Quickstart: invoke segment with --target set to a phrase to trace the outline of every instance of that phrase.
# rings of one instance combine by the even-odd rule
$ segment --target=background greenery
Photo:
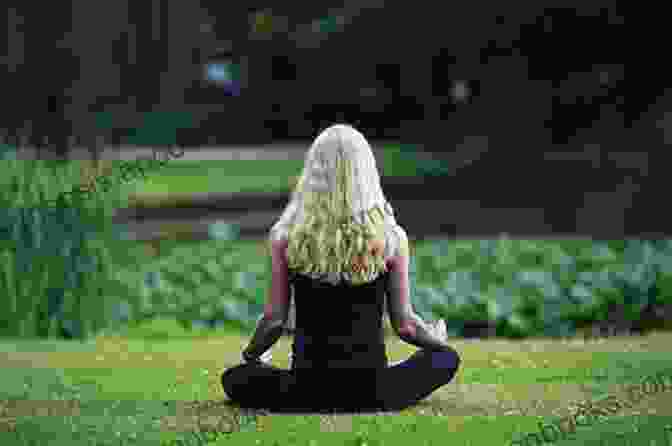
[[[48,210],[30,206],[41,198],[50,199],[106,169],[84,163],[2,162],[1,255],[0,286],[8,299],[0,300],[3,330],[0,341],[0,443],[24,445],[50,443],[74,445],[127,444],[221,444],[315,445],[320,444],[445,444],[447,435],[454,444],[502,444],[537,430],[540,415],[554,419],[550,407],[567,408],[571,398],[600,397],[617,385],[669,368],[669,337],[659,335],[646,339],[638,349],[628,337],[574,347],[559,341],[451,340],[465,362],[454,383],[439,390],[432,399],[392,416],[357,414],[342,417],[280,416],[244,412],[226,401],[219,380],[222,370],[237,363],[270,286],[270,261],[263,241],[238,240],[238,228],[224,223],[211,225],[209,241],[164,240],[150,243],[128,240],[122,228],[109,225],[111,208],[128,205],[127,194],[143,190],[142,183],[129,184],[87,201]],[[504,236],[491,240],[411,240],[411,294],[414,306],[426,318],[446,317],[451,335],[463,335],[468,321],[485,320],[496,324],[497,334],[515,338],[574,334],[581,324],[605,319],[614,302],[635,321],[647,303],[671,303],[672,241],[513,240]],[[662,428],[669,424],[669,401],[655,405],[647,400],[647,408],[657,407],[660,415],[622,416],[576,433],[585,444],[599,444],[600,439],[623,432],[639,441],[664,438]],[[21,401],[43,407],[58,401],[79,402],[80,414],[24,416],[5,406]],[[283,337],[273,349],[274,364],[287,368],[291,339]],[[391,362],[406,358],[414,349],[389,337],[386,341]],[[30,337],[80,338],[77,343],[51,339],[36,341]],[[182,181],[184,176],[166,173],[165,181]],[[515,411],[512,406],[529,404],[530,412]],[[188,408],[196,417],[184,417],[174,420]],[[342,432],[319,437],[326,428]]]
[[[634,324],[647,304],[670,304],[672,293],[672,243],[668,241],[514,240],[503,237],[495,240],[424,240],[413,243],[410,267],[412,300],[417,311],[428,319],[445,318],[453,336],[464,335],[464,325],[470,321],[489,321],[495,324],[497,335],[512,337],[539,336],[570,336],[587,323],[606,319],[614,304],[619,305]],[[232,325],[250,329],[261,310],[270,284],[270,266],[263,242],[213,240],[193,243],[164,242],[161,246],[161,256],[120,267],[117,276],[119,287],[126,287],[128,296],[141,296],[140,300],[129,298],[130,319],[137,320],[161,316],[173,316],[187,326],[194,320],[198,326]],[[141,260],[142,247],[136,246],[138,254],[128,255]]]
[[[87,184],[97,176],[110,173],[110,166],[103,162],[77,161],[17,160],[14,147],[0,146],[0,255],[0,286],[3,298],[0,302],[0,336],[84,338],[106,326],[110,319],[111,308],[116,304],[116,296],[110,292],[111,262],[115,248],[115,229],[111,222],[113,209],[128,205],[128,184],[117,184],[106,192],[99,192],[89,197],[74,193],[70,200],[47,207],[46,203],[80,185]]]
[[[0,302],[4,322],[0,328],[0,336],[85,338],[101,329],[161,315],[176,318],[188,326],[193,319],[247,324],[259,309],[259,300],[263,293],[258,285],[250,285],[253,273],[264,274],[263,270],[228,271],[229,276],[215,285],[205,282],[189,292],[192,297],[187,298],[184,290],[176,295],[156,289],[159,276],[188,288],[194,284],[176,276],[193,277],[193,271],[186,274],[168,265],[174,260],[162,259],[156,265],[144,256],[129,256],[136,242],[124,243],[125,229],[111,224],[113,210],[127,206],[139,196],[147,197],[161,191],[173,196],[175,191],[185,192],[289,191],[291,178],[300,174],[302,162],[229,161],[200,163],[180,162],[171,163],[151,175],[149,179],[126,182],[115,180],[122,161],[70,161],[16,160],[16,147],[2,145],[0,221],[0,254],[3,258],[0,283],[7,297]],[[430,166],[421,162],[409,163],[413,156],[408,150],[395,146],[386,146],[380,161],[383,175],[415,175]],[[51,201],[80,186],[90,184],[97,177],[112,178],[113,187],[105,193],[99,188],[90,196],[74,193],[62,203]],[[228,264],[221,256],[235,258],[236,244],[211,245],[216,252],[203,263],[212,271],[213,265]],[[212,238],[230,240],[227,226],[212,225]],[[177,252],[183,256],[209,256],[201,247],[192,254]],[[117,267],[135,265],[130,271]]]
[[[96,193],[92,199],[50,209],[31,207],[96,176],[115,172],[115,161],[104,166],[78,161],[67,163],[12,160],[10,155],[2,164],[2,233],[0,254],[7,260],[2,263],[1,282],[9,297],[0,303],[6,321],[2,335],[83,337],[102,329],[113,330],[156,318],[175,320],[186,328],[226,326],[249,330],[261,310],[270,282],[268,255],[262,242],[238,240],[238,228],[221,222],[210,226],[211,241],[197,242],[166,240],[159,242],[159,256],[152,255],[146,243],[127,240],[123,228],[109,223],[113,207],[127,206],[130,192],[138,197],[151,195],[162,187],[172,191],[244,190],[250,188],[289,190],[288,177],[300,173],[302,162],[233,161],[198,163],[182,161],[171,162],[145,180],[119,185],[107,193]],[[514,240],[504,236],[493,240],[418,240],[413,246],[411,261],[411,294],[415,307],[425,318],[445,318],[453,336],[466,335],[466,325],[472,321],[489,322],[500,337],[569,336],[588,323],[605,320],[617,305],[622,317],[635,323],[646,306],[672,304],[672,246],[671,241]],[[407,146],[388,146],[382,153],[384,175],[429,174],[430,165],[413,157]],[[415,162],[399,162],[404,157]]]
[[[303,160],[213,160],[205,162],[179,160],[181,161],[169,163],[146,180],[136,182],[134,196],[150,196],[155,194],[168,195],[177,195],[210,192],[230,193],[241,192],[289,192],[293,186],[290,180],[300,175],[304,164]],[[427,176],[447,175],[451,172],[449,163],[444,160],[433,160],[418,158],[413,145],[398,145],[388,144],[380,147],[379,156],[377,160],[380,175],[390,177]]]

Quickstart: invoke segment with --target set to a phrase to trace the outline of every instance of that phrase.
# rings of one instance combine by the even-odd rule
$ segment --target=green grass
[[[655,334],[642,338],[617,338],[601,342],[535,340],[515,341],[451,341],[464,360],[456,379],[416,406],[398,413],[321,416],[268,415],[262,412],[248,413],[228,404],[219,382],[221,372],[237,363],[250,334],[226,327],[212,331],[185,332],[176,322],[158,320],[83,344],[54,341],[0,340],[0,445],[175,444],[177,438],[185,438],[185,444],[202,444],[189,432],[219,430],[218,438],[208,444],[293,445],[406,445],[410,444],[463,445],[505,445],[527,433],[537,432],[539,416],[551,421],[558,412],[566,411],[571,402],[598,398],[606,393],[622,395],[622,386],[670,367],[670,334]],[[140,186],[143,193],[175,193],[289,190],[288,179],[300,173],[302,162],[216,161],[171,163]],[[672,424],[669,393],[648,399],[634,410],[613,416],[609,422],[577,429],[576,439],[556,443],[562,445],[599,444],[600,438],[614,438],[620,432],[627,432],[632,444],[649,445],[648,437],[663,445],[662,427]],[[235,241],[243,263],[266,262],[262,241]],[[388,176],[415,175],[415,165],[395,158],[390,150],[390,158],[383,159],[382,174]],[[290,338],[282,338],[273,349],[274,365],[289,367]],[[415,349],[390,337],[387,350],[391,361],[403,360]],[[166,255],[186,242],[161,242],[162,255]],[[584,247],[587,241],[558,242]],[[648,434],[632,434],[634,427],[645,429]],[[645,409],[658,409],[657,415],[647,413]]]
[[[239,410],[236,405],[229,405],[219,383],[221,373],[238,362],[240,353],[250,336],[225,327],[211,332],[187,333],[172,321],[155,321],[149,324],[85,343],[15,341],[7,339],[0,342],[0,444],[56,444],[173,444],[177,438],[192,438],[187,444],[199,444],[190,432],[219,430],[218,439],[213,432],[210,444],[318,445],[327,444],[395,444],[507,445],[513,439],[538,431],[537,420],[550,420],[578,400],[595,399],[607,393],[623,396],[622,384],[639,382],[643,377],[670,368],[669,334],[653,334],[644,338],[615,338],[598,342],[533,340],[519,342],[450,340],[464,360],[456,379],[416,406],[396,413],[325,415],[277,415]],[[649,397],[629,413],[620,413],[598,426],[577,428],[576,439],[556,444],[597,444],[598,435],[615,435],[620,432],[633,432],[633,426],[649,425],[650,438],[662,438],[662,427],[672,423],[669,393]],[[287,368],[291,338],[282,338],[273,348],[273,364]],[[415,349],[389,337],[388,352],[391,361],[404,359]],[[159,331],[165,339],[146,339]],[[13,424],[15,432],[1,432],[4,428]],[[657,409],[655,416],[645,411]]]
[[[145,181],[137,181],[136,193],[141,195],[188,194],[210,192],[230,193],[237,192],[287,192],[291,191],[290,180],[294,177],[299,176],[303,167],[303,160],[233,160],[192,161],[173,161],[154,173]],[[382,176],[396,177],[417,176],[425,162],[417,161],[412,154],[398,146],[389,145],[382,148],[378,168]]]
[[[233,160],[229,161],[208,161],[206,167],[202,161],[183,161],[179,163],[185,165],[166,167],[143,182],[137,182],[137,194],[187,194],[211,192],[227,193],[240,192],[282,192],[290,190],[289,181],[291,177],[299,175],[302,166],[292,161],[271,161]]]

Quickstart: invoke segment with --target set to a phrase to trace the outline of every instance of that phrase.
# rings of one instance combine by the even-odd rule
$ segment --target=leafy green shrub
[[[230,241],[238,233],[235,229],[224,231],[219,223],[219,239],[174,246],[168,255],[128,267],[120,267],[115,277],[117,289],[125,299],[119,301],[115,316],[115,326],[120,327],[129,322],[138,323],[146,320],[174,318],[186,329],[203,326],[215,327],[219,321],[230,322],[243,328],[251,328],[262,309],[265,301],[267,280],[262,280],[270,275],[268,260],[261,257],[251,258],[239,249],[240,245]],[[246,268],[241,270],[241,264]]]
[[[444,318],[459,333],[466,320],[488,320],[496,325],[498,335],[519,337],[535,335],[566,336],[573,334],[578,326],[601,320],[606,320],[616,304],[625,320],[635,321],[646,304],[670,302],[670,294],[662,291],[671,288],[672,252],[669,241],[654,242],[634,240],[611,242],[595,242],[587,240],[546,241],[512,240],[505,236],[497,240],[458,241],[438,240],[416,248],[417,263],[422,284],[412,293],[414,304],[424,316]]]
[[[441,240],[418,243],[409,263],[410,292],[415,310],[426,319],[445,318],[451,335],[463,335],[465,324],[471,321],[487,321],[495,326],[497,335],[510,337],[545,336],[571,336],[581,326],[605,319],[613,313],[613,304],[620,307],[624,318],[634,321],[645,306],[652,303],[672,303],[672,244],[637,241],[618,243],[583,240],[546,241],[538,240],[514,240],[503,237],[495,240]],[[173,316],[185,326],[213,326],[218,321],[232,322],[249,329],[262,309],[270,279],[270,263],[257,251],[251,252],[239,243],[224,239],[175,247],[170,254],[158,260],[119,271],[119,287],[136,292],[138,305],[126,304],[126,312],[135,314],[131,319]]]

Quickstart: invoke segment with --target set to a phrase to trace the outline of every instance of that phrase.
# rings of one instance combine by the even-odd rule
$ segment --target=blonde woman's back
[[[407,232],[400,225],[385,225],[383,232],[384,236],[384,258],[389,271],[392,269],[392,262],[398,262],[404,256],[409,256]],[[328,274],[304,273],[302,274],[313,279],[331,284],[348,283],[348,274]],[[295,300],[292,296],[290,307],[289,316],[284,328],[290,332],[294,332],[296,328],[296,307]],[[401,277],[394,270],[388,279],[395,281],[391,289],[398,290],[408,296],[408,290],[404,291],[403,282],[407,282],[407,278]],[[386,329],[391,330],[392,326],[388,312],[384,310],[383,317],[383,325]],[[272,240],[287,240],[287,234],[282,234],[277,231],[272,234]],[[391,298],[386,294],[385,299]],[[292,292],[295,290],[292,285]],[[375,277],[370,280],[375,280]]]
[[[401,255],[409,256],[408,241],[407,233],[402,227],[396,224],[384,224],[382,227],[382,239],[376,240],[382,242],[383,248],[383,255],[386,265],[391,260]],[[303,271],[295,271],[307,276],[330,283],[335,284],[343,282],[351,282],[351,274],[347,271],[342,271],[339,273],[318,273]],[[288,231],[275,230],[271,234],[271,241],[283,240],[288,241],[289,237]],[[379,275],[374,273],[368,280],[373,280]]]
[[[414,313],[410,301],[408,281],[409,254],[407,232],[396,223],[393,209],[384,197],[371,148],[362,134],[350,126],[338,124],[325,129],[316,139],[307,153],[303,172],[284,212],[271,230],[269,239],[283,242],[272,244],[273,274],[272,289],[266,304],[264,317],[260,319],[250,344],[242,353],[247,363],[226,371],[222,378],[225,391],[232,398],[253,405],[264,405],[270,393],[276,407],[284,405],[319,408],[404,407],[424,397],[452,379],[459,365],[459,356]],[[290,307],[295,307],[296,320],[291,371],[254,362],[279,338]],[[388,366],[382,318],[387,308],[392,326],[401,339],[423,350],[400,364]]]

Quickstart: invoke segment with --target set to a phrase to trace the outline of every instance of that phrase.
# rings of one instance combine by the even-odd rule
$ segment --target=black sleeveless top
[[[293,355],[292,370],[304,370],[367,369],[373,371],[386,368],[389,360],[386,355],[382,319],[384,308],[385,287],[389,272],[381,273],[375,280],[364,284],[354,285],[342,281],[337,286],[302,274],[290,271],[290,282],[294,287],[294,293],[296,317],[294,341],[292,347]]]

